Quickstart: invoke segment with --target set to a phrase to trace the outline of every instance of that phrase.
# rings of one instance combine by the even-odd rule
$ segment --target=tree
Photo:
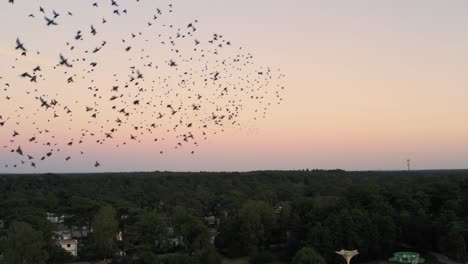
[[[199,251],[204,249],[209,242],[209,237],[208,230],[204,223],[198,218],[190,215],[181,227],[181,232],[187,252],[191,255],[195,252]]]
[[[269,252],[265,251],[263,252],[261,252],[253,256],[250,256],[249,260],[249,264],[275,264],[279,263],[276,257],[276,256]]]
[[[183,243],[185,248],[185,251],[191,255],[196,252],[204,249],[209,242],[209,236],[208,229],[204,223],[197,217],[191,215],[184,209],[180,207],[176,207],[174,213],[173,217],[173,221],[175,225],[176,234],[180,235],[183,239]]]
[[[48,263],[53,264],[58,264],[71,262],[75,259],[73,255],[72,255],[64,249],[59,245],[55,243],[52,242],[52,244],[49,244],[48,247],[49,256]]]
[[[456,260],[465,261],[467,260],[467,245],[464,237],[468,235],[468,225],[462,221],[456,221],[449,223],[449,230],[444,239],[445,244],[444,248],[447,253]]]
[[[222,262],[220,255],[217,253],[216,248],[212,247],[214,246],[210,246],[204,249],[200,257],[201,262],[205,264],[221,264]]]
[[[291,223],[291,219],[292,209],[291,205],[289,202],[285,202],[283,205],[283,207],[280,213],[279,220],[279,224],[282,231],[285,232],[290,228]]]
[[[222,216],[218,229],[219,233],[216,237],[215,242],[216,247],[222,250],[223,254],[227,255],[229,257],[234,258],[244,256],[244,247],[242,239],[239,239],[239,222],[238,218],[235,214],[234,216]]]
[[[308,247],[304,247],[299,251],[296,254],[292,262],[292,264],[326,264],[326,263],[323,257],[313,249]]]
[[[110,206],[103,206],[99,211],[93,223],[93,236],[96,248],[100,256],[107,258],[111,252],[115,245],[116,236],[118,231],[118,223],[116,219],[116,213],[114,209]]]
[[[167,254],[160,257],[160,262],[166,264],[201,264],[201,263],[198,257],[191,256],[180,254]]]
[[[99,203],[87,197],[76,196],[72,196],[69,200],[70,207],[68,208],[69,212],[72,216],[69,220],[75,225],[81,228],[81,227],[85,226],[90,229],[93,220],[93,216],[98,212],[99,208]]]
[[[239,235],[241,240],[245,242],[244,247],[251,253],[255,253],[258,249],[263,250],[267,246],[273,226],[273,208],[265,202],[259,201],[247,201],[239,211],[240,233]]]
[[[148,250],[154,252],[163,245],[167,238],[168,229],[166,224],[163,218],[155,211],[145,211],[139,215],[137,221],[130,228],[129,235],[131,243],[143,250]]]
[[[41,232],[34,230],[31,225],[23,222],[13,222],[10,226],[7,233],[7,238],[5,243],[4,254],[6,262],[10,264],[45,264],[47,260],[48,256],[46,249],[46,244],[41,233]]]
[[[158,264],[160,263],[159,259],[156,254],[152,253],[153,252],[142,250],[144,251],[141,251],[137,254],[138,258],[139,259],[134,262],[131,263],[142,264]]]

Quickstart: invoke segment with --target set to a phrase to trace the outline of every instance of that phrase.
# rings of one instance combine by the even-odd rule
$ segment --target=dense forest
[[[168,172],[97,174],[0,175],[0,252],[7,264],[24,263],[58,263],[112,259],[112,263],[221,263],[221,258],[249,257],[251,263],[345,263],[334,251],[344,249],[358,249],[361,253],[352,261],[363,262],[390,257],[394,251],[404,246],[417,250],[438,252],[460,261],[467,261],[468,217],[468,171],[357,172],[312,170],[297,171],[265,171],[242,173],[172,173]],[[79,242],[77,256],[73,256],[57,244],[57,221],[51,221],[51,215],[63,221],[59,225],[86,231],[90,235],[82,235],[75,239]]]

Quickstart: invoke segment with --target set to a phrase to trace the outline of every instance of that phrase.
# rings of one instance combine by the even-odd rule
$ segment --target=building
[[[217,237],[219,233],[216,228],[209,228],[208,230],[210,238],[210,243],[214,245],[215,243],[216,237]]]
[[[77,239],[83,238],[87,238],[92,231],[92,228],[88,228],[87,226],[72,226],[71,229],[71,234],[73,238],[79,238]]]
[[[214,216],[208,216],[204,218],[206,224],[210,227],[217,225],[218,221],[218,219]]]
[[[281,214],[283,210],[284,204],[284,202],[280,202],[276,204],[273,209],[274,209],[274,218],[277,222],[280,218]]]
[[[78,254],[78,241],[74,239],[62,239],[58,241],[58,244],[65,250],[73,256],[75,256],[75,258]]]
[[[177,236],[175,233],[174,229],[172,227],[168,227],[168,236],[169,238],[167,240],[170,246],[174,248],[176,248],[180,246],[184,246],[183,239],[181,236]]]
[[[55,224],[63,224],[65,221],[65,215],[61,215],[53,213],[46,213],[46,218],[50,223]]]
[[[421,257],[419,253],[415,252],[396,252],[389,260],[389,262],[401,264],[421,264],[425,263],[425,259]]]
[[[57,227],[56,231],[54,231],[57,244],[61,246],[64,250],[71,254],[71,255],[76,256],[78,255],[78,241],[72,237],[72,229],[69,228],[62,224],[58,224]]]
[[[207,223],[210,239],[210,243],[213,244],[215,243],[216,236],[220,233],[217,231],[217,227],[219,223],[219,219],[214,216],[207,216],[205,217],[204,218],[206,225]]]
[[[123,241],[123,233],[124,232],[120,231],[116,234],[116,240],[119,241]]]
[[[57,240],[64,239],[71,239],[72,237],[72,230],[63,224],[59,224],[55,226],[55,230],[54,233]]]

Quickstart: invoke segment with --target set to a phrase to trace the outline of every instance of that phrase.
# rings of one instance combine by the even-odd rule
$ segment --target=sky
[[[203,0],[173,0],[174,12],[173,23],[183,25],[197,18],[202,34],[220,33],[234,43],[254,54],[256,63],[278,69],[286,76],[281,80],[285,88],[282,103],[271,107],[265,117],[253,121],[246,117],[242,126],[227,127],[222,133],[214,134],[199,144],[194,155],[187,151],[171,151],[159,156],[160,149],[144,143],[119,148],[109,145],[86,145],[87,156],[66,162],[62,159],[52,159],[33,169],[27,166],[0,168],[0,173],[47,172],[160,171],[230,171],[312,169],[379,170],[406,170],[406,160],[411,159],[412,169],[452,169],[467,168],[468,154],[468,73],[468,1],[407,1],[401,0],[385,1],[303,0],[281,1],[277,0],[233,1]],[[50,6],[62,11],[87,12],[93,1],[33,1],[15,0],[16,4],[0,3],[0,22],[3,26],[0,41],[0,76],[10,79],[14,87],[24,84],[10,67],[17,55],[14,49],[16,37],[20,37],[26,44],[34,42],[43,49],[43,55],[23,59],[32,61],[23,63],[50,65],[57,63],[57,43],[73,36],[82,20],[75,20],[51,30],[28,19],[27,14],[36,10],[38,5]],[[151,14],[156,6],[166,7],[168,1],[139,0],[142,3],[121,0],[132,13],[106,32],[110,38],[118,38],[121,32],[138,26],[141,18]],[[13,102],[0,101],[0,115],[12,114],[14,107],[30,102],[19,95],[18,99]],[[50,91],[64,92],[58,76],[52,76],[48,83]],[[0,146],[9,145],[11,131],[0,128]],[[16,158],[7,147],[0,151],[0,160],[7,162]],[[119,65],[120,58],[110,51],[102,55],[102,60],[114,60]],[[79,99],[86,96],[75,86],[67,95]],[[74,127],[86,126],[86,120],[74,119]],[[85,15],[91,17],[112,16],[96,12]],[[25,124],[22,133],[32,132],[33,127]],[[56,135],[64,140],[68,133],[65,129]],[[31,115],[28,122],[46,122]],[[99,84],[108,85],[105,78],[97,76]],[[98,159],[102,166],[97,168],[91,165]],[[148,46],[149,51],[156,55],[159,51]],[[96,1],[104,6],[107,1]],[[62,129],[59,122],[55,129]]]

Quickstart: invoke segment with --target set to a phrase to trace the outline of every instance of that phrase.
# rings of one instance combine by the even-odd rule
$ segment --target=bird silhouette
[[[57,21],[56,23],[54,19],[51,19],[45,16],[44,15],[44,19],[46,20],[46,25],[49,26],[54,25],[58,25]]]
[[[8,168],[41,166],[44,161],[51,159],[73,163],[73,155],[86,155],[89,151],[83,149],[94,145],[124,148],[139,144],[155,144],[160,154],[187,148],[187,154],[194,154],[201,141],[230,129],[239,129],[254,134],[256,119],[265,118],[272,107],[283,102],[284,76],[279,69],[274,69],[259,64],[257,59],[243,47],[236,46],[225,36],[219,33],[209,34],[196,18],[182,24],[178,22],[171,23],[176,12],[172,4],[157,8],[146,17],[132,11],[132,5],[146,5],[143,0],[133,4],[112,0],[106,5],[96,1],[87,6],[89,12],[65,11],[68,16],[61,16],[59,6],[45,5],[39,7],[39,13],[43,14],[47,27],[39,23],[51,38],[57,36],[54,46],[58,47],[59,57],[58,65],[50,65],[44,62],[30,69],[31,62],[40,61],[42,40],[28,36],[28,44],[37,48],[36,54],[24,59],[28,50],[20,38],[16,38],[15,49],[21,53],[12,64],[6,60],[0,61],[9,77],[27,80],[26,89],[13,89],[16,83],[5,80],[0,75],[0,85],[3,89],[0,95],[0,132],[7,131],[4,149],[8,153],[18,154]],[[68,34],[69,38],[62,39],[52,26],[58,26],[60,31]],[[104,11],[104,17],[95,17],[94,7]],[[124,29],[118,21],[128,18],[132,20]],[[31,21],[37,14],[24,13],[23,19],[29,15]],[[24,155],[31,161],[27,164],[19,158]],[[106,25],[96,27],[96,20]],[[40,153],[27,153],[33,148]],[[100,163],[96,161],[93,166],[100,167]],[[156,57],[155,50],[162,50]],[[63,153],[64,147],[71,152]],[[18,146],[20,141],[24,148]]]
[[[68,58],[67,60],[62,54],[58,55],[60,56],[60,60],[59,64],[70,68],[73,66],[68,62]]]
[[[26,49],[24,46],[24,45],[20,40],[18,37],[16,40],[16,45],[15,49],[18,50],[22,50],[22,55],[26,55],[27,50]]]

